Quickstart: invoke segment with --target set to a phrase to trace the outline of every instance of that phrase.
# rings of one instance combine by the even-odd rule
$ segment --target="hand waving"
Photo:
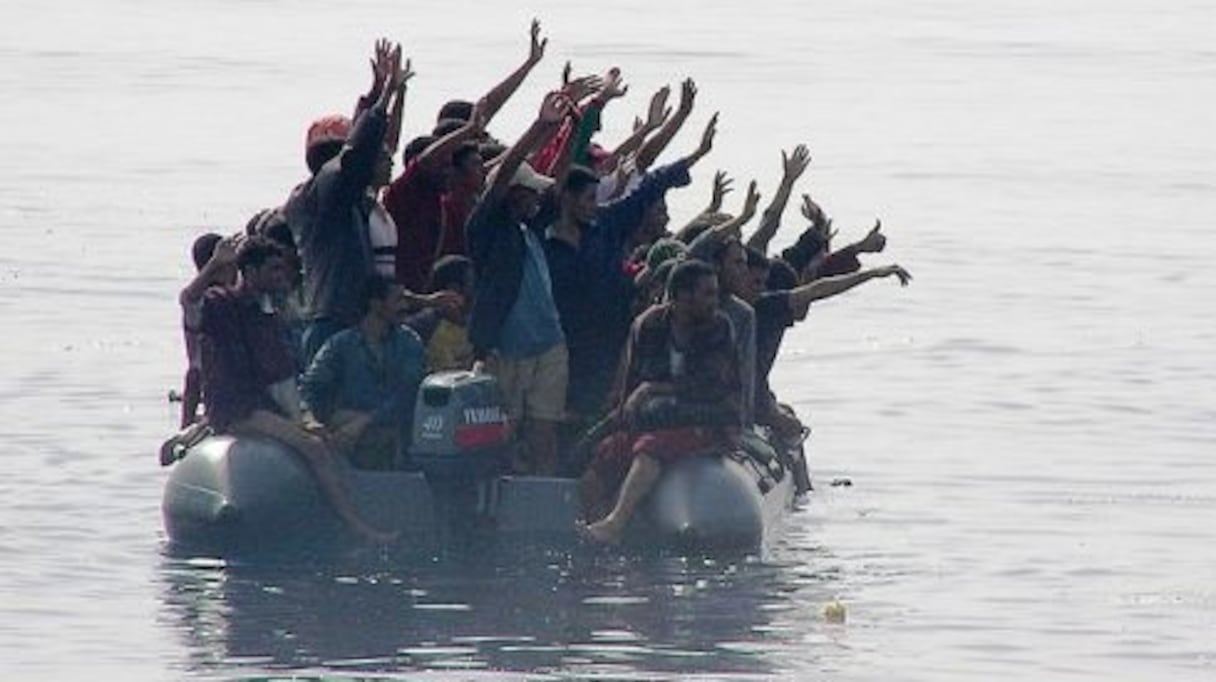
[[[809,151],[805,145],[799,143],[792,152],[788,154],[782,150],[783,179],[787,182],[792,184],[795,181],[805,172],[811,161],[811,157]]]
[[[886,238],[881,232],[882,227],[881,220],[876,220],[875,225],[857,245],[858,251],[866,253],[875,253],[880,252],[885,248]]]
[[[664,86],[657,91],[652,97],[650,102],[646,120],[643,125],[648,129],[653,130],[658,129],[670,116],[672,112],[672,108],[666,105],[671,91],[670,87]]]
[[[534,18],[531,23],[530,28],[530,46],[529,55],[527,60],[529,64],[535,65],[543,59],[545,49],[547,45],[548,39],[540,37],[541,26],[539,20]],[[566,64],[568,69],[569,63]]]
[[[907,286],[913,278],[907,271],[897,264],[892,264],[881,269],[881,276],[884,277],[895,276],[899,279],[901,286]]]
[[[688,78],[682,82],[680,100],[678,106],[678,111],[680,115],[685,116],[689,115],[692,111],[697,93],[697,89],[694,79]]]
[[[725,196],[732,191],[731,185],[734,181],[723,171],[720,170],[715,173],[713,181],[713,188],[711,196],[711,201],[707,211],[714,213],[720,212]]]

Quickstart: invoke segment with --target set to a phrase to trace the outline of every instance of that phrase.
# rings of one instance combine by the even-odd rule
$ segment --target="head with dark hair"
[[[472,261],[468,257],[457,255],[447,255],[436,261],[433,266],[430,279],[430,288],[432,292],[445,291],[451,291],[465,295],[471,295],[473,288],[473,272]]]
[[[717,274],[711,266],[698,260],[684,260],[674,266],[667,280],[667,295],[677,313],[694,320],[703,320],[713,316],[719,295]]]
[[[466,123],[472,116],[474,105],[472,102],[461,100],[451,100],[444,104],[439,111],[436,120],[440,122],[446,119],[456,119]]]
[[[221,235],[214,233],[205,233],[194,240],[191,250],[192,258],[194,264],[197,270],[201,270],[211,258],[214,252],[216,247],[222,239]]]
[[[687,244],[691,244],[695,239],[710,228],[721,224],[733,218],[728,214],[714,212],[716,213],[704,213],[698,216],[677,235],[680,240]]]
[[[268,294],[283,293],[291,290],[294,280],[290,262],[283,248],[267,237],[260,235],[248,236],[238,251],[236,262],[244,287],[257,294]]]
[[[423,135],[414,138],[406,144],[403,150],[403,166],[408,164],[423,152],[438,139],[432,135]]]
[[[458,146],[452,155],[452,165],[453,169],[452,188],[475,192],[479,192],[485,185],[485,173],[483,161],[477,144],[472,142],[464,142]]]
[[[798,272],[804,271],[818,255],[828,249],[830,244],[812,227],[802,233],[794,244],[782,251],[781,258]]]
[[[765,287],[767,291],[787,291],[796,288],[799,284],[799,278],[797,273],[791,265],[780,259],[772,259],[766,280]]]
[[[753,248],[745,246],[745,250],[748,273],[749,295],[748,300],[754,299],[766,290],[766,283],[770,266],[770,261],[763,253]]]
[[[315,175],[329,161],[338,156],[345,144],[345,141],[329,141],[319,143],[309,146],[306,152],[306,163],[311,173]]]
[[[639,243],[652,243],[656,240],[668,234],[666,228],[670,221],[665,195],[660,195],[646,207],[640,224],[635,233],[634,240]]]
[[[463,128],[468,123],[464,120],[453,118],[446,118],[439,121],[432,130],[432,135],[436,138],[440,138],[457,131]]]
[[[264,235],[254,235],[246,238],[237,255],[237,265],[242,274],[252,268],[260,268],[272,259],[284,257],[283,247]]]
[[[394,321],[399,317],[401,308],[404,303],[400,285],[391,279],[377,275],[373,275],[364,280],[361,290],[361,315],[366,316],[371,314],[383,317],[385,321]]]
[[[435,159],[418,168],[418,172],[422,173],[423,182],[445,191],[450,184],[452,175],[451,157],[444,159]],[[411,163],[437,142],[438,138],[432,135],[424,135],[415,138],[406,145],[403,151],[403,169],[408,167]]]
[[[599,179],[594,170],[581,166],[573,166],[569,170],[563,183],[560,195],[561,209],[563,217],[571,219],[580,226],[587,226],[594,222],[597,206],[596,195]]]
[[[501,143],[497,142],[483,142],[479,144],[479,152],[483,161],[487,163],[499,158],[508,151],[507,147]]]

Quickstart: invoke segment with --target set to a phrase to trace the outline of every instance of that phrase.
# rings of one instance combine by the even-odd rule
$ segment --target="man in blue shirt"
[[[338,333],[326,341],[311,363],[301,382],[303,396],[314,421],[326,427],[329,442],[345,452],[356,467],[367,469],[389,469],[398,464],[403,456],[411,426],[415,399],[425,372],[425,350],[417,334],[399,324],[404,304],[401,285],[374,275],[363,286],[363,315],[358,325]]]
[[[525,448],[515,467],[522,472],[552,476],[557,470],[557,428],[565,414],[567,359],[565,340],[552,292],[550,277],[538,229],[541,198],[549,193],[553,180],[538,173],[523,160],[551,136],[568,111],[569,102],[557,92],[548,95],[534,124],[504,155],[466,225],[466,236],[475,270],[475,291],[468,328],[477,368],[486,368],[501,385],[511,417],[519,424]]]

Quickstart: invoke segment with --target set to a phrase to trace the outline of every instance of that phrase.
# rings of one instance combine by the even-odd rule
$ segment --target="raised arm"
[[[470,118],[465,125],[437,140],[423,150],[416,159],[416,163],[425,166],[436,163],[445,164],[451,159],[451,155],[463,143],[476,137],[484,130],[486,119],[483,100],[475,104]]]
[[[385,143],[391,157],[395,156],[400,143],[403,118],[403,113],[408,81],[414,74],[410,60],[407,59],[403,69],[410,76],[401,79],[389,109]],[[401,56],[400,46],[397,46],[394,58],[395,68],[399,68]]]
[[[225,238],[217,242],[211,257],[191,281],[182,290],[179,295],[179,303],[186,308],[200,304],[207,289],[219,283],[219,277],[225,269],[235,266],[238,251],[245,238],[244,234],[237,234]]]
[[[672,109],[666,104],[670,94],[670,89],[667,85],[657,91],[652,97],[648,109],[646,120],[635,119],[634,129],[630,136],[615,148],[608,159],[609,167],[616,168],[621,161],[640,148],[646,137],[660,128],[671,115]]]
[[[767,254],[769,244],[779,229],[783,213],[788,203],[794,184],[807,168],[811,160],[809,152],[805,145],[800,144],[790,153],[782,152],[782,160],[783,174],[777,190],[768,206],[763,213],[757,230],[747,239],[746,246]]]
[[[504,198],[512,177],[525,159],[549,137],[567,114],[570,107],[570,101],[559,92],[552,92],[546,96],[542,104],[537,118],[529,128],[503,156],[494,174],[493,181],[486,189],[480,202],[499,202]]]
[[[675,112],[660,129],[658,133],[643,143],[638,152],[636,164],[639,172],[643,172],[649,168],[666,148],[687,120],[692,111],[697,93],[695,82],[690,78],[683,81],[681,88],[681,95],[678,107]]]
[[[757,188],[757,183],[753,180],[749,184],[743,208],[739,215],[711,228],[709,230],[715,233],[720,237],[740,237],[743,226],[755,216],[761,196]]]
[[[538,20],[533,19],[530,26],[530,47],[527,59],[501,82],[492,88],[482,99],[483,113],[487,124],[501,109],[509,99],[518,89],[527,76],[538,63],[542,60],[548,40],[540,36],[540,24]]]
[[[350,205],[360,199],[371,181],[375,165],[384,144],[387,121],[387,109],[391,99],[413,75],[411,71],[394,68],[376,100],[355,122],[354,128],[337,160],[337,173],[318,172],[318,190],[323,201],[331,206]]]
[[[832,297],[873,279],[894,276],[899,279],[901,286],[907,286],[913,277],[899,265],[890,265],[834,277],[824,277],[802,285],[790,291],[790,305],[795,311],[804,310],[811,302]]]

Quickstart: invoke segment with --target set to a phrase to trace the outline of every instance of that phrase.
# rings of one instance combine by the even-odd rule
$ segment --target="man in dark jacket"
[[[549,274],[536,224],[542,198],[554,181],[537,173],[523,160],[545,142],[562,120],[570,104],[557,92],[547,96],[537,119],[520,140],[506,153],[468,222],[466,238],[474,265],[476,285],[468,330],[478,368],[486,368],[500,381],[510,414],[520,424],[526,452],[516,467],[528,473],[551,475],[557,470],[557,426],[564,417],[567,368],[565,341],[551,291]]]

